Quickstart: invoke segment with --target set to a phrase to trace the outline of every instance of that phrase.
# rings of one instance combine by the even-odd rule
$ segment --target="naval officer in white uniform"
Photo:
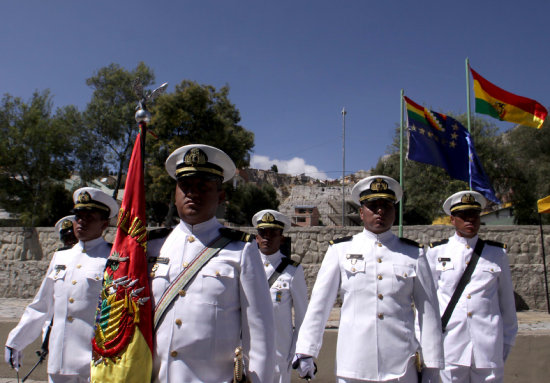
[[[515,340],[518,328],[511,275],[505,245],[492,241],[485,241],[480,256],[469,281],[456,304],[443,334],[445,358],[445,368],[441,373],[442,382],[502,382],[504,363]],[[480,226],[480,213],[486,204],[486,200],[480,193],[473,191],[461,191],[450,196],[443,205],[444,211],[448,214],[455,229],[455,234],[448,239],[430,244],[427,255],[437,289],[441,314],[443,315],[480,239],[478,233]]]
[[[118,214],[118,206],[115,200],[98,189],[87,187],[76,190],[73,195],[75,220],[74,231],[79,243],[67,250],[57,251],[53,256],[45,277],[33,301],[25,310],[19,323],[10,333],[6,342],[6,361],[15,368],[19,368],[23,349],[40,336],[44,322],[53,320],[49,342],[48,369],[49,382],[62,383],[75,383],[88,382],[90,377],[90,364],[92,356],[91,340],[93,336],[96,310],[102,285],[105,265],[112,246],[102,238],[103,231],[108,227],[109,219]]]
[[[274,383],[289,383],[291,379],[291,363],[294,353],[297,336],[307,308],[307,287],[302,266],[290,259],[290,254],[282,254],[281,249],[285,242],[284,232],[290,228],[290,220],[283,214],[275,210],[267,209],[255,214],[252,219],[252,224],[257,230],[256,241],[258,245],[268,281],[274,313],[275,325],[276,361]]]
[[[421,351],[424,363],[422,382],[437,382],[439,370],[443,365],[440,318],[434,284],[422,246],[412,241],[396,237],[390,230],[395,218],[395,204],[401,199],[402,191],[399,183],[387,176],[372,176],[359,181],[352,190],[352,200],[361,206],[359,212],[365,229],[356,235],[333,241],[329,247],[321,265],[306,314],[298,338],[294,365],[302,376],[313,377],[314,369],[312,357],[317,357],[321,347],[324,329],[338,292],[342,300],[341,316],[338,335],[336,372],[337,382],[362,382],[366,381],[403,382],[417,382],[417,372],[415,368],[415,353]],[[420,333],[419,342],[415,336],[415,319],[414,306],[418,313]]]
[[[181,221],[166,238],[150,241],[148,249],[151,266],[151,283],[156,323],[153,360],[153,381],[162,383],[183,382],[219,383],[233,381],[234,350],[242,344],[247,376],[254,382],[271,382],[273,378],[275,355],[273,313],[269,291],[257,245],[247,241],[246,233],[225,229],[215,217],[218,206],[224,202],[225,195],[221,182],[230,180],[235,175],[235,165],[228,155],[216,148],[206,145],[195,144],[181,147],[172,153],[166,161],[166,169],[169,175],[177,180],[175,191],[175,202]],[[231,238],[229,244],[209,246],[220,238]],[[206,254],[215,254],[200,268],[195,267],[205,258]],[[178,283],[187,278],[191,279],[181,287]],[[222,249],[218,252],[212,253],[212,248]]]
[[[59,233],[60,239],[64,245],[55,251],[66,250],[70,248],[75,245],[78,241],[74,233],[74,229],[75,215],[70,215],[59,219],[55,225],[55,230]]]

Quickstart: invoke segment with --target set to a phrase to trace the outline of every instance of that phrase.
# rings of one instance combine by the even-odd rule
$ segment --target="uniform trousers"
[[[440,371],[440,375],[442,383],[449,383],[453,382],[458,383],[467,383],[490,382],[499,383],[503,382],[503,368],[477,368],[472,363],[472,366],[448,365],[444,368],[446,369]]]
[[[90,382],[89,377],[84,378],[78,375],[72,375],[52,374],[48,374],[48,382],[51,383],[86,383]]]
[[[404,375],[396,379],[386,380],[382,382],[386,383],[418,383],[418,376],[417,371],[415,365],[415,360],[413,356],[407,365],[407,369]],[[374,382],[376,381],[354,379],[339,377],[337,377],[336,383],[357,383]]]

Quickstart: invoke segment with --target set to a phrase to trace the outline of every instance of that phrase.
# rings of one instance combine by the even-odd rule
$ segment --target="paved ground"
[[[547,312],[534,311],[518,312],[519,332],[515,345],[505,366],[505,382],[510,383],[546,383],[550,381],[548,374],[550,370],[548,366],[550,359],[550,316]],[[339,310],[335,309],[331,314],[325,333],[323,347],[318,359],[319,373],[313,382],[317,383],[331,383],[335,381],[334,372],[335,348],[336,344]],[[30,300],[0,298],[0,338],[3,343],[9,332],[17,323],[24,309]],[[40,341],[38,340],[26,349],[24,363],[19,380],[27,373],[37,360],[34,351],[40,349]],[[0,365],[0,383],[18,383],[14,371],[2,361]],[[47,383],[46,366],[46,361],[33,372],[33,375],[25,383]],[[305,382],[295,374],[292,379],[293,383]]]

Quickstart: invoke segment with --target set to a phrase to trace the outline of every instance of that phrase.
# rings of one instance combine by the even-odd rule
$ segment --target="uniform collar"
[[[382,242],[386,242],[392,238],[394,236],[390,229],[380,234],[376,234],[364,228],[362,233],[365,238],[374,241]]]
[[[282,252],[281,254],[280,250],[270,255],[267,255],[263,254],[260,250],[261,257],[263,262],[267,261],[272,264],[273,264],[279,260],[283,257]]]
[[[460,236],[455,232],[454,237],[453,237],[455,241],[464,245],[467,245],[472,248],[475,247],[475,243],[476,245],[478,239],[478,235],[477,234],[473,237],[472,238],[468,238]]]
[[[199,236],[202,234],[208,233],[215,229],[217,229],[222,226],[217,220],[216,217],[212,217],[211,219],[201,223],[194,225],[188,224],[182,220],[180,220],[179,226],[181,230],[185,233],[189,235]]]
[[[98,237],[98,238],[88,241],[82,242],[84,241],[79,241],[75,247],[79,247],[82,251],[87,252],[94,250],[96,248],[102,244],[106,242],[105,241],[103,237]]]

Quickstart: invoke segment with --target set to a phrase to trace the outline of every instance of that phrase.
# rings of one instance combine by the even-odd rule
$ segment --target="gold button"
[[[177,351],[173,351],[169,354],[173,357],[176,357],[178,355]]]
[[[186,291],[184,290],[180,290],[178,294],[183,297],[184,296],[186,295]]]
[[[177,326],[181,326],[182,322],[181,319],[177,319],[176,318],[175,323]]]
[[[101,278],[98,276],[96,276],[95,279],[98,280]]]
[[[77,281],[75,280],[73,280],[72,283],[74,285],[76,285]]]
[[[69,303],[74,303],[74,299],[72,297],[70,298],[69,299]]]
[[[189,262],[184,262],[183,265],[184,268],[187,268],[189,264],[187,263]]]
[[[471,299],[471,295],[469,293],[467,296],[467,299]]]
[[[492,272],[494,272],[494,269],[492,268],[489,270]]]
[[[73,322],[73,318],[74,319],[72,316],[68,316],[67,319],[68,322]]]
[[[376,244],[379,246],[377,247],[382,247],[382,244],[380,243]]]
[[[380,274],[377,276],[378,280],[382,280],[383,278],[381,274]]]
[[[265,262],[264,265],[266,267],[270,266],[269,265],[269,262]]]
[[[215,274],[216,276],[220,276],[220,274],[221,276],[220,271],[216,270]]]
[[[193,236],[189,236],[188,239],[189,242],[191,243],[195,241],[195,238]]]
[[[382,259],[380,258],[377,259],[378,263],[382,263]]]
[[[468,312],[467,315],[468,317],[472,317],[473,313],[472,312]]]
[[[354,272],[357,270],[354,268],[352,268],[351,271]]]
[[[467,247],[465,248],[470,249],[470,246],[468,245],[465,246]]]
[[[81,264],[79,264],[76,266],[78,270],[79,269],[81,268]]]
[[[154,278],[155,276],[155,272],[151,272],[150,275],[151,278]]]
[[[384,319],[384,314],[383,313],[379,313],[378,316],[379,319]]]
[[[406,277],[409,275],[406,273],[404,273],[403,276]]]
[[[383,299],[383,295],[382,294],[378,294],[378,299],[382,300]]]

